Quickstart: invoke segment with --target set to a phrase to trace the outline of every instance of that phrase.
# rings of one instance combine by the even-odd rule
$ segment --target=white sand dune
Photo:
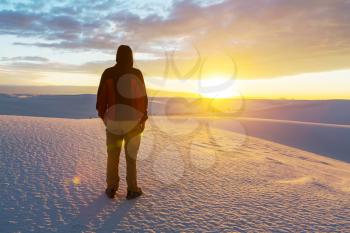
[[[344,125],[321,123],[317,123],[296,121],[271,119],[251,118],[203,118],[203,122],[207,122],[210,126],[232,131],[243,134],[275,142],[304,150],[332,158],[350,163],[350,146],[349,142],[350,134],[350,125]]]
[[[139,182],[146,194],[135,201],[125,201],[125,182],[123,178],[117,199],[111,201],[104,196],[106,159],[104,127],[98,119],[84,120],[8,116],[0,116],[0,232],[88,232],[185,231],[248,232],[350,232],[350,164],[260,139],[218,129],[194,122],[170,121],[160,117],[150,119],[142,142],[139,160]],[[125,173],[124,158],[121,162],[121,178]]]
[[[24,94],[16,95],[0,94],[0,115],[38,116],[43,117],[69,118],[80,119],[84,119],[93,117],[97,117],[95,106],[96,100],[96,95],[30,95]]]
[[[350,100],[248,100],[245,106],[245,110],[242,116],[247,117],[271,119],[288,120],[294,121],[309,122],[322,123],[346,125],[350,125]]]

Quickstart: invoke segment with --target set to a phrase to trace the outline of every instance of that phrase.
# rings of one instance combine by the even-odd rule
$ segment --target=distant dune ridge
[[[210,134],[203,128],[193,131],[187,131],[196,123],[166,120],[164,116],[151,117],[143,137],[139,155],[139,183],[143,188],[145,194],[135,201],[126,201],[125,166],[123,153],[120,164],[121,186],[116,199],[112,201],[104,196],[106,161],[105,131],[102,122],[97,119],[62,119],[14,116],[0,116],[0,184],[2,188],[0,195],[0,232],[126,232],[153,231],[167,232],[172,231],[247,232],[350,232],[350,164],[303,151],[298,149],[224,130],[210,128]],[[178,132],[177,136],[169,132]]]
[[[348,141],[350,137],[350,100],[342,100],[307,101],[299,100],[247,100],[233,99],[217,100],[221,103],[219,109],[212,107],[213,100],[209,99],[181,98],[150,97],[149,114],[155,116],[177,116],[196,115],[202,120],[214,127],[249,135],[291,146],[344,161],[350,162],[350,145]],[[96,118],[95,102],[96,96],[91,94],[79,95],[30,95],[20,94],[16,95],[0,94],[0,115],[15,115],[81,119]],[[208,111],[213,115],[220,117],[206,119]]]
[[[275,119],[332,124],[350,125],[350,100],[257,100],[225,99],[220,101],[226,104],[218,109],[218,111],[241,117],[253,117],[269,119]],[[96,95],[92,94],[74,95],[43,95],[21,94],[0,94],[0,114],[5,115],[19,115],[82,119],[86,118],[97,117],[95,107]],[[149,110],[151,115],[165,115],[202,114],[207,112],[212,100],[208,99],[159,97],[155,97],[149,96],[150,104]],[[240,110],[239,114],[233,114]]]

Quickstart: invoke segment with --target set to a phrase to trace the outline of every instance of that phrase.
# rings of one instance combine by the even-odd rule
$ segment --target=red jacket
[[[127,119],[131,117],[130,114],[126,114],[123,106],[127,106],[132,108],[136,110],[141,116],[143,121],[149,117],[147,115],[148,99],[144,81],[143,76],[140,70],[133,68],[126,70],[116,65],[107,69],[103,72],[98,90],[97,97],[96,108],[98,112],[98,116],[103,119],[108,111],[111,107],[115,106],[116,114],[116,118],[123,120],[134,120],[132,119]]]

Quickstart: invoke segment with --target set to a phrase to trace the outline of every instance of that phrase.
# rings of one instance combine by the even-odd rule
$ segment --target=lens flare
[[[72,179],[73,184],[75,185],[79,185],[81,182],[81,180],[79,176],[74,176]]]

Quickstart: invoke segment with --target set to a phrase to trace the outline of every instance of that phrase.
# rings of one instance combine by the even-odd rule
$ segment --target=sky
[[[85,92],[95,92],[91,87],[97,87],[103,70],[115,64],[115,55],[117,47],[122,44],[129,44],[134,52],[135,66],[142,70],[148,88],[154,90],[177,92],[189,92],[208,97],[225,97],[240,96],[262,98],[323,99],[350,99],[350,24],[350,0],[218,0],[214,1],[200,0],[152,0],[146,1],[136,0],[122,1],[110,0],[92,1],[70,0],[53,1],[47,0],[2,0],[0,4],[0,85],[51,86],[88,86]]]

